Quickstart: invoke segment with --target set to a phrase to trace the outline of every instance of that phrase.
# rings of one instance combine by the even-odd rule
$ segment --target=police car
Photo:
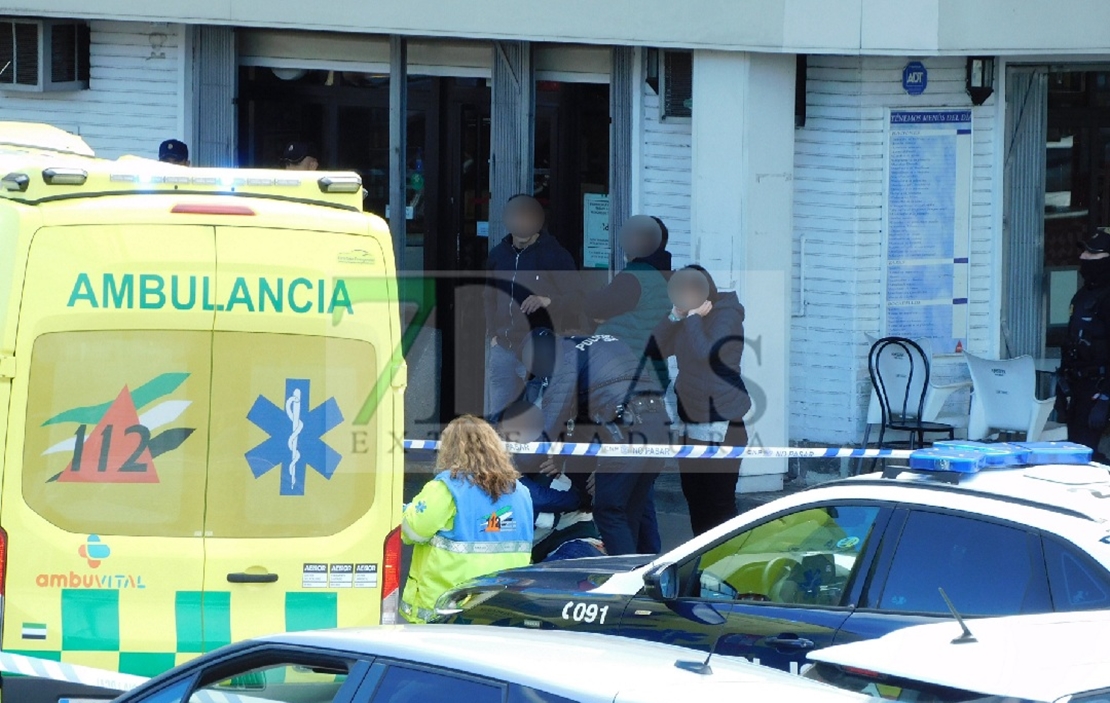
[[[498,629],[412,626],[322,631],[270,636],[227,647],[180,667],[118,698],[117,703],[269,703],[279,701],[306,703],[608,703],[614,702],[667,703],[677,700],[809,701],[813,703],[867,702],[866,696],[760,668],[729,657],[712,657],[707,665],[704,657],[681,648],[641,642],[613,646],[612,638],[584,633],[536,633]]]
[[[888,700],[911,700],[921,703],[936,701],[991,701],[1014,700],[1036,702],[1105,703],[1110,700],[1110,642],[1104,635],[1110,625],[1110,611],[993,618],[967,621],[964,630],[958,621],[905,628],[877,639],[831,647],[809,655],[816,662],[805,677]]]
[[[1110,468],[1090,463],[1090,450],[1069,444],[983,445],[955,442],[914,453],[905,468],[833,482],[773,501],[659,556],[601,558],[539,564],[478,579],[444,595],[437,607],[440,621],[603,632],[746,657],[782,669],[797,671],[809,652],[834,644],[877,638],[899,628],[951,618],[941,587],[961,614],[995,616],[1110,608]]]

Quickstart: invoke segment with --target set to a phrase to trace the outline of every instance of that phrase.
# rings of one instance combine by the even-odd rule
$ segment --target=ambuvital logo
[[[134,574],[116,574],[82,573],[71,571],[67,573],[41,573],[36,578],[36,585],[41,588],[122,590],[127,589],[146,589],[142,576]],[[77,554],[86,561],[91,569],[98,569],[111,554],[111,549],[98,535],[90,534],[84,543],[77,548]]]
[[[98,535],[93,534],[88,536],[86,543],[78,548],[78,555],[87,560],[89,567],[95,569],[99,567],[103,560],[110,556],[111,551],[108,545],[102,542]]]
[[[145,589],[145,584],[141,575],[129,574],[103,574],[81,573],[71,571],[66,573],[39,574],[36,578],[36,585],[41,588],[122,590],[133,589]]]

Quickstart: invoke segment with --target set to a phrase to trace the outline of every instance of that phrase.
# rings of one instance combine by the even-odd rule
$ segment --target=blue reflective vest
[[[534,533],[532,500],[528,490],[518,481],[514,491],[493,501],[487,493],[463,477],[452,479],[450,471],[443,471],[435,478],[447,485],[455,502],[456,513],[451,530],[441,530],[428,542],[431,546],[458,554],[480,554],[531,553]]]

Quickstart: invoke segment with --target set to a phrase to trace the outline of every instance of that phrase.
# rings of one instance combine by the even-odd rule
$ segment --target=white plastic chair
[[[1055,403],[1052,399],[1040,400],[1036,398],[1036,370],[1033,358],[1026,356],[1005,360],[989,360],[965,353],[972,379],[973,391],[968,431],[968,440],[979,440],[998,432],[1025,432],[1027,442],[1059,438],[1061,432],[1066,433],[1066,427],[1056,427],[1046,432],[1047,421]]]
[[[966,418],[962,416],[942,417],[941,413],[945,404],[952,394],[958,391],[972,387],[972,383],[968,381],[945,384],[935,384],[930,379],[920,420],[927,422],[941,422],[958,427],[962,427]],[[867,448],[872,428],[882,425],[882,409],[876,390],[872,387],[867,415],[863,446]],[[891,406],[903,407],[906,394],[913,398],[919,397],[923,377],[919,375],[910,385],[907,394],[900,390],[906,386],[904,382],[891,384]],[[892,379],[905,379],[910,365],[898,365],[896,356],[892,355],[883,363],[893,363],[894,367],[881,369],[883,375]],[[932,345],[929,339],[914,339],[925,354],[927,364],[931,367],[933,360]],[[865,333],[869,349],[873,348],[879,338]]]

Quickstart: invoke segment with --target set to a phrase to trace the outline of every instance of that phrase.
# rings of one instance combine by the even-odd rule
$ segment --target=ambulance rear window
[[[56,526],[73,533],[158,536],[265,537],[325,536],[337,533],[368,515],[375,497],[375,419],[359,427],[352,422],[376,382],[374,347],[367,342],[312,336],[238,332],[177,331],[82,331],[47,334],[36,339],[31,362],[22,492],[29,507]]]

